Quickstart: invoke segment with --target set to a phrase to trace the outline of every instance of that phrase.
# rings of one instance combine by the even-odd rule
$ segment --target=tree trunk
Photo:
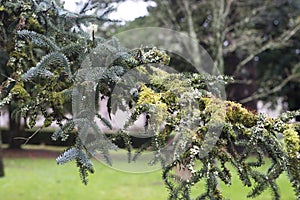
[[[16,139],[16,137],[23,137],[23,132],[24,132],[21,127],[20,120],[20,118],[17,118],[17,119],[13,116],[12,115],[13,108],[11,106],[9,109],[9,148],[12,149],[20,149],[22,144],[25,142],[22,140]]]
[[[288,101],[288,110],[299,110],[300,108],[300,106],[298,102],[300,101],[300,95],[298,91],[299,91],[300,87],[300,86],[294,83],[289,83],[288,87],[290,90],[288,94],[287,93]],[[297,116],[296,119],[296,121],[300,122],[300,116]]]
[[[242,72],[238,74],[235,78],[237,80],[252,80],[254,81],[250,84],[236,83],[230,84],[226,87],[227,99],[232,101],[236,101],[238,102],[243,99],[252,95],[256,92],[257,92],[257,82],[256,84],[257,77],[257,73],[255,64],[252,62],[250,62],[244,66]],[[235,71],[235,67],[232,66],[237,66],[240,61],[235,54],[228,56],[225,60],[226,69],[225,74],[227,75],[231,75]],[[251,110],[257,110],[257,100],[252,100],[252,101],[245,103],[242,105]]]
[[[4,175],[4,167],[3,160],[2,145],[2,139],[1,130],[0,133],[0,177],[3,177]]]

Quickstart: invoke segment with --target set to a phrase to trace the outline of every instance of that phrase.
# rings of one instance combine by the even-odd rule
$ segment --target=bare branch
[[[240,103],[245,103],[258,99],[266,97],[269,95],[279,91],[291,81],[295,79],[299,79],[300,77],[300,73],[296,74],[293,74],[289,76],[285,79],[282,82],[282,83],[272,89],[265,91],[261,93],[255,94],[251,96],[241,100]]]
[[[257,55],[263,52],[268,49],[275,49],[280,48],[286,45],[287,45],[288,40],[296,34],[300,29],[300,23],[299,23],[293,28],[288,30],[283,33],[275,40],[271,40],[265,44],[261,47],[256,49],[256,51],[251,53],[243,60],[238,64],[234,73],[234,75],[236,75],[240,72],[241,68],[249,62]]]
[[[240,27],[244,26],[250,22],[252,20],[257,18],[255,16],[259,15],[257,14],[259,13],[265,10],[266,10],[267,6],[267,2],[265,2],[265,4],[259,7],[255,8],[251,11],[250,15],[244,18],[240,21],[233,24],[232,25],[227,27],[226,29],[225,27],[225,32],[227,33],[231,31],[239,28]]]
[[[28,138],[24,137],[16,137],[13,139],[16,139],[25,140],[24,145],[26,145],[39,131],[43,128],[41,127],[39,128],[30,136]]]

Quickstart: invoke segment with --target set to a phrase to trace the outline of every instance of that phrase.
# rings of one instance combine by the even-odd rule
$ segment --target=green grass
[[[95,162],[96,173],[90,176],[89,177],[89,183],[86,187],[81,183],[75,163],[70,163],[63,166],[57,166],[55,160],[56,159],[31,159],[27,158],[13,159],[5,158],[6,176],[0,179],[0,200],[39,199],[44,200],[70,200],[84,199],[91,200],[110,200],[131,199],[135,200],[146,199],[167,199],[167,191],[163,185],[161,180],[159,171],[153,173],[139,174],[131,174],[117,171],[102,165],[98,162]]]
[[[252,189],[247,187],[243,187],[241,181],[237,175],[237,174],[232,172],[232,184],[229,186],[225,185],[222,181],[220,184],[221,189],[222,187],[222,194],[227,198],[225,199],[236,200],[251,200],[249,199],[258,200],[272,200],[273,198],[272,194],[270,189],[265,190],[262,194],[255,198],[247,198],[247,196],[251,191]],[[278,184],[281,197],[282,200],[295,200],[296,198],[294,194],[294,192],[290,182],[289,181],[287,176],[286,173],[282,173],[284,174],[281,174],[277,181],[277,185]],[[203,193],[205,189],[205,185],[203,180],[199,183],[196,184],[192,190],[192,194],[196,194]],[[259,170],[264,172],[270,164],[268,160],[265,166],[262,166]],[[229,169],[233,169],[230,166]]]
[[[167,199],[168,193],[163,184],[160,171],[150,173],[138,174],[133,174],[116,171],[95,161],[95,165],[96,173],[89,176],[89,183],[86,187],[81,183],[75,163],[70,163],[63,166],[56,166],[55,159],[5,158],[6,178],[0,178],[0,200],[28,200],[26,199],[34,200],[38,199],[45,200],[70,200],[84,199],[91,200],[142,200],[154,200]],[[237,176],[234,174],[232,187],[221,185],[224,194],[228,199],[237,200],[242,200],[247,199],[246,196],[250,189],[241,186]],[[289,182],[286,176],[282,175],[278,181],[283,200],[294,200],[295,198]],[[272,199],[270,191],[266,191],[255,200],[267,200]],[[198,194],[204,191],[204,184],[200,183],[195,186],[192,192]]]

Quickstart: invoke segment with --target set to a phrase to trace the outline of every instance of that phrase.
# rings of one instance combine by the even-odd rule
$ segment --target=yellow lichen
[[[294,158],[299,156],[300,148],[300,140],[299,136],[297,132],[294,128],[292,124],[288,124],[287,127],[287,129],[283,131],[285,147],[287,152],[290,157]]]
[[[0,12],[5,10],[5,8],[2,4],[2,6],[0,6]]]
[[[44,30],[43,26],[41,26],[37,19],[33,18],[34,17],[29,17],[27,21],[26,26],[27,29],[36,31],[40,33],[41,33],[45,32],[45,28]]]
[[[210,120],[214,123],[218,123],[222,124],[225,122],[226,116],[226,108],[224,103],[222,100],[215,98],[202,98],[201,97],[200,102],[202,101],[205,105],[205,111],[211,115],[211,119]]]
[[[168,90],[167,92],[166,90],[166,92],[162,94],[162,99],[165,103],[169,105],[173,105],[177,103],[178,103],[179,99],[177,95],[176,95],[172,92]]]
[[[226,101],[226,120],[230,121],[232,123],[239,123],[243,124],[248,127],[250,127],[256,124],[258,118],[256,114],[250,111],[245,108],[243,108],[241,104],[230,101]]]
[[[12,88],[11,92],[12,94],[17,96],[18,98],[23,99],[30,98],[30,96],[26,90],[24,89],[23,84],[24,83],[18,83]]]
[[[141,88],[141,90],[139,94],[139,98],[137,104],[137,105],[148,104],[155,105],[162,109],[166,111],[168,108],[166,103],[161,102],[162,93],[156,93],[151,89],[147,87],[144,85],[142,85]]]
[[[65,98],[64,100],[63,96],[61,92],[53,92],[52,95],[52,101],[55,103],[56,102],[60,104],[61,105],[65,103]]]
[[[145,74],[148,74],[149,73],[146,68],[145,66],[141,65],[135,68],[139,73]]]

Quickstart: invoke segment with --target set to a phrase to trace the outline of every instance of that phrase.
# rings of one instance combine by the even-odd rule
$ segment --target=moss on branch
[[[199,82],[207,82],[211,77],[203,75],[196,77],[200,81],[195,81],[195,77],[191,76],[185,76],[177,74],[168,74],[156,69],[150,79],[150,83],[141,87],[137,104],[149,105],[161,107],[169,114],[163,116],[152,115],[158,118],[164,118],[168,121],[168,125],[159,133],[157,137],[167,139],[167,136],[174,135],[174,127],[181,127],[180,123],[190,124],[185,121],[190,119],[183,117],[189,113],[193,113],[193,117],[198,117],[198,121],[199,125],[195,128],[190,128],[185,134],[191,140],[184,153],[172,164],[165,166],[163,176],[166,184],[170,191],[170,199],[175,199],[185,196],[189,196],[190,188],[202,179],[206,178],[207,188],[207,192],[197,198],[223,199],[221,191],[215,183],[218,179],[230,185],[231,173],[225,166],[226,163],[233,165],[244,185],[253,189],[247,197],[256,197],[266,189],[270,187],[275,199],[279,199],[280,195],[277,189],[276,180],[285,170],[288,174],[291,182],[294,188],[298,199],[300,196],[299,188],[300,182],[300,150],[299,127],[294,124],[290,124],[278,118],[271,118],[263,114],[258,114],[248,110],[238,103],[230,101],[223,101],[207,91],[204,83],[199,88]],[[267,157],[272,159],[272,164],[266,173],[259,172],[256,168],[263,165],[264,161]],[[185,172],[189,172],[188,180],[175,173],[179,165]],[[191,109],[185,102],[194,100],[198,104]],[[254,156],[258,159],[253,162],[247,161]],[[159,145],[164,146],[166,143],[160,141]],[[172,96],[172,98],[163,98],[167,96]],[[172,84],[175,80],[178,84]],[[210,177],[205,177],[206,173]],[[288,117],[292,118],[291,113]],[[208,146],[214,144],[211,148]],[[220,131],[219,135],[216,131]],[[221,163],[220,167],[217,163]],[[186,97],[190,98],[188,101]]]

